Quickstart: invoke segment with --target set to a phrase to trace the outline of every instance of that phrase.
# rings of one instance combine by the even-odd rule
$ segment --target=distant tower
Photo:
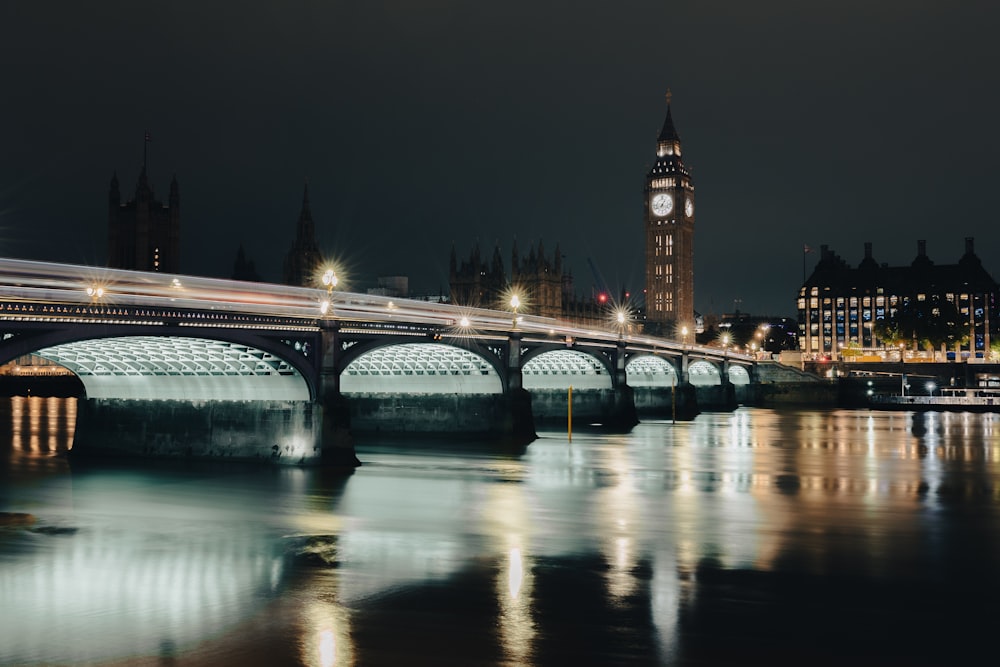
[[[646,267],[646,303],[647,321],[663,335],[675,334],[674,329],[685,325],[693,332],[694,326],[693,270],[694,190],[689,173],[681,160],[681,141],[673,123],[671,111],[671,94],[668,89],[666,117],[657,141],[656,162],[647,174],[645,191]]]
[[[134,198],[122,203],[116,172],[112,177],[109,194],[108,254],[107,262],[109,267],[136,270],[175,273],[180,271],[179,189],[175,175],[171,181],[168,201],[166,205],[156,199],[147,177],[146,150],[136,189]],[[145,138],[146,147],[149,142],[149,133]]]
[[[322,259],[315,236],[315,227],[311,214],[308,193],[308,183],[304,189],[302,208],[298,220],[294,244],[285,257],[283,278],[284,284],[300,286],[317,286],[316,273],[321,264]]]

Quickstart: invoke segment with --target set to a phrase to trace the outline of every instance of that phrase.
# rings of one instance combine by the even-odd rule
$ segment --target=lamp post
[[[512,309],[513,315],[512,323],[512,327],[515,331],[517,329],[518,319],[518,310],[521,304],[519,296],[516,293],[511,295],[509,303]]]
[[[626,321],[626,315],[624,310],[620,309],[616,312],[616,321],[618,326],[619,340],[623,340]]]
[[[332,306],[332,291],[338,285],[339,280],[335,272],[332,268],[327,268],[321,276],[321,283],[325,286],[327,293],[327,298],[321,305],[321,312],[325,315],[329,314]]]

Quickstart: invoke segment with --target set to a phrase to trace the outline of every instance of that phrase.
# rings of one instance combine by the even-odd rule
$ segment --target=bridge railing
[[[608,330],[580,326],[557,319],[474,307],[340,291],[182,275],[144,272],[25,260],[0,258],[0,281],[5,299],[38,303],[82,304],[95,303],[136,307],[148,306],[175,309],[194,309],[297,318],[318,324],[323,320],[421,324],[441,327],[446,335],[471,337],[506,335],[513,330],[570,345],[577,341],[613,345],[621,341],[630,349],[639,351],[681,353],[718,361],[726,358],[739,362],[752,362],[752,357],[709,347],[647,336],[620,333],[609,318]]]

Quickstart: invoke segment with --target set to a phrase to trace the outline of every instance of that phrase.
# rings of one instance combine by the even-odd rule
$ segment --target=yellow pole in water
[[[572,394],[573,390],[572,386],[569,386],[568,391],[568,403],[567,418],[568,440],[570,443],[572,440]]]

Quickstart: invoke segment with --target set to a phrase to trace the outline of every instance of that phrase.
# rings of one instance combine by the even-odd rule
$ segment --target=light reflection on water
[[[320,665],[478,662],[482,664],[666,664],[723,662],[737,657],[713,636],[771,635],[771,644],[744,637],[743,657],[795,665],[814,648],[820,628],[840,623],[870,603],[898,618],[917,621],[913,606],[882,588],[919,586],[931,608],[947,604],[952,614],[938,622],[976,624],[953,610],[966,590],[997,585],[993,562],[999,554],[1000,438],[996,415],[746,410],[701,416],[691,423],[642,423],[628,435],[546,434],[521,454],[490,452],[479,444],[424,447],[384,443],[358,448],[365,465],[348,478],[317,470],[166,464],[72,466],[61,456],[71,445],[75,400],[31,398],[0,402],[0,420],[11,425],[0,438],[0,520],[15,523],[10,513],[31,513],[34,525],[0,527],[0,663],[90,662],[292,664]],[[868,626],[852,629],[845,656],[884,656],[918,665],[939,655],[905,648],[884,624],[879,636]],[[808,625],[787,609],[808,603],[810,591],[824,598]],[[872,595],[868,602],[842,596],[844,582]],[[769,654],[778,640],[791,645],[787,656]]]

